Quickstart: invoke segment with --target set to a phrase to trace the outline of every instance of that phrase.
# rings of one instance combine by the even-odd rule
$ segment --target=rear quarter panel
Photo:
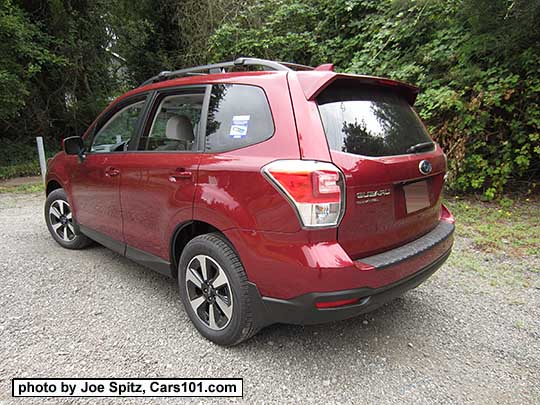
[[[295,232],[300,230],[300,224],[292,207],[272,185],[261,174],[262,167],[272,161],[280,159],[298,159],[300,155],[293,111],[289,94],[286,74],[272,74],[233,80],[238,84],[254,85],[262,88],[266,94],[274,122],[274,135],[264,142],[228,152],[216,153],[204,153],[201,158],[198,174],[198,183],[194,201],[194,219],[209,223],[222,231],[233,228],[285,232]],[[215,83],[229,83],[231,79],[223,79]]]

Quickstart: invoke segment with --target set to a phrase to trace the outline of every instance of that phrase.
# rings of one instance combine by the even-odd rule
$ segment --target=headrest
[[[167,122],[166,129],[166,138],[176,140],[181,140],[190,142],[194,141],[193,127],[189,118],[185,116],[181,115],[182,116],[174,116],[170,118]]]

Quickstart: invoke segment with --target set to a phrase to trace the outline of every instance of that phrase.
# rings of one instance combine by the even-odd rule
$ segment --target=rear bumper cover
[[[448,258],[450,251],[448,252],[432,264],[409,277],[398,282],[378,289],[364,288],[334,292],[306,294],[289,300],[283,300],[266,297],[262,297],[265,317],[263,324],[281,323],[300,324],[316,324],[347,319],[373,310],[401,295],[411,289],[415,288],[432,275],[444,262]],[[358,302],[352,305],[334,308],[320,308],[315,307],[316,302],[344,300],[358,298]]]
[[[422,266],[398,280],[376,288],[364,287],[338,291],[312,292],[288,299],[283,299],[261,296],[255,284],[251,284],[251,297],[261,326],[277,323],[304,324],[315,324],[346,319],[371,311],[401,295],[411,289],[415,288],[432,275],[446,260],[450,255],[453,242],[454,224],[442,221],[435,229],[422,237],[408,244],[384,253],[361,259],[362,264],[368,264],[375,268],[368,273],[377,272],[382,276],[387,272],[393,272],[399,274],[401,268],[409,268],[417,263],[423,257],[429,257],[430,261]],[[317,308],[315,304],[319,302],[344,300],[359,299],[355,304],[332,308]],[[442,253],[433,258],[433,252],[440,252],[441,247],[445,249]],[[359,273],[363,271],[356,269]]]

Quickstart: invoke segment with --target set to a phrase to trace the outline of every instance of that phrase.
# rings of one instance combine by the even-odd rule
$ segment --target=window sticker
[[[232,138],[239,139],[243,138],[247,136],[247,131],[250,118],[250,115],[240,115],[236,116],[233,116],[229,136]]]

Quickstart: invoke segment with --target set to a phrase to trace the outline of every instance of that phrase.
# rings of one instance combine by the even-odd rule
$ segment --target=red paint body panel
[[[302,71],[295,74],[303,90],[306,99],[312,101],[327,87],[333,82],[340,79],[345,80],[353,80],[360,83],[392,88],[403,94],[412,106],[418,93],[418,88],[409,84],[395,80],[364,75],[360,75],[337,73],[330,71],[310,71],[308,72]]]
[[[193,216],[193,202],[197,180],[197,171],[201,154],[197,153],[143,152],[128,153],[121,175],[121,191],[122,213],[124,220],[124,237],[126,244],[162,258],[166,260],[170,260],[170,241],[176,225],[192,220]],[[182,170],[193,174],[186,178],[174,176]]]
[[[256,284],[263,296],[288,299],[313,292],[325,292],[346,290],[364,287],[377,288],[393,283],[418,271],[438,259],[451,248],[454,239],[450,238],[424,254],[419,255],[397,265],[382,269],[360,270],[340,244],[332,238],[332,233],[306,231],[290,234],[241,230],[229,230],[224,233],[237,248],[250,280]]]
[[[296,219],[296,215],[292,207],[260,173],[262,166],[275,159],[271,157],[253,157],[225,154],[206,154],[202,156],[199,171],[199,182],[194,203],[194,219],[206,222],[223,231],[229,229],[234,228],[283,232],[296,232],[300,230],[300,224]]]
[[[115,154],[91,154],[80,164],[77,158],[72,156],[66,157],[71,189],[69,193],[74,210],[74,214],[80,224],[92,224],[93,229],[113,239],[124,242],[122,212],[120,200],[120,175],[112,175],[108,173],[114,170],[123,170],[127,155],[123,153]]]
[[[330,153],[318,109],[317,104],[313,101],[306,101],[304,90],[298,78],[298,74],[291,74],[289,77],[289,85],[291,98],[294,108],[296,120],[298,138],[300,146],[300,155],[302,159],[310,159],[331,162]],[[331,72],[318,72],[324,74],[334,74]]]
[[[343,170],[347,183],[347,194],[346,211],[339,229],[339,242],[352,258],[360,258],[387,250],[410,241],[426,233],[435,227],[439,219],[441,195],[446,164],[442,151],[437,147],[433,152],[380,158],[361,157],[345,153],[332,151],[332,160]],[[407,215],[402,184],[405,181],[428,180],[430,207]],[[356,197],[357,193],[383,189],[390,190],[390,194],[378,198],[379,202],[360,205]],[[429,160],[434,168],[430,176],[423,176],[419,171],[418,167],[421,160]]]

